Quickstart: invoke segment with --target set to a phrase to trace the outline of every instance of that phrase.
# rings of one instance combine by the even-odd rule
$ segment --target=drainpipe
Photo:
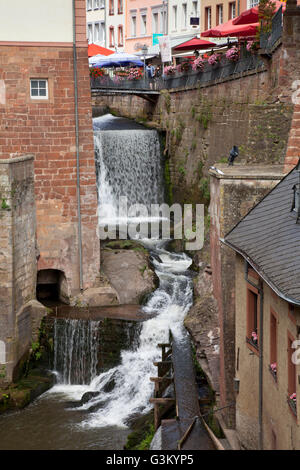
[[[73,15],[73,59],[74,81],[74,87],[75,109],[75,122],[76,144],[76,159],[77,181],[77,201],[78,223],[78,231],[79,269],[80,291],[84,290],[83,289],[83,284],[82,261],[82,244],[81,221],[81,212],[80,189],[80,176],[79,153],[79,129],[78,106],[78,91],[77,68],[76,38],[76,21],[75,4],[75,0],[72,1]]]
[[[250,281],[248,277],[248,263],[246,259],[244,262],[245,278],[246,282],[254,287],[258,290],[260,297],[260,307],[259,330],[259,408],[258,412],[259,416],[259,449],[263,451],[263,291],[262,287],[255,284]]]

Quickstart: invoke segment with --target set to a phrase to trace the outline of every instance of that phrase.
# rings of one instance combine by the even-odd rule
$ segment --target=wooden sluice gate
[[[162,351],[162,360],[153,364],[157,366],[158,376],[149,378],[154,384],[154,396],[149,400],[154,406],[154,420],[155,432],[161,426],[161,450],[224,450],[224,447],[205,422],[200,410],[200,404],[207,404],[207,399],[199,399],[194,366],[191,350],[190,338],[186,335],[178,339],[170,336],[170,343],[158,344]],[[174,396],[169,397],[170,393],[165,393],[172,383],[174,387]],[[170,419],[164,417],[174,409],[173,417]]]

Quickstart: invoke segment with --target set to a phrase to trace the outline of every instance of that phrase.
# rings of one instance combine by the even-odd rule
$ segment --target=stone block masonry
[[[15,366],[30,345],[31,337],[31,315],[28,303],[35,298],[36,282],[36,225],[34,185],[33,156],[26,156],[8,160],[0,159],[0,340],[3,352],[0,358],[0,377],[5,376],[9,381],[12,377]]]
[[[34,154],[36,208],[37,220],[37,246],[39,253],[38,270],[51,269],[61,270],[65,275],[69,297],[79,291],[79,256],[77,188],[74,80],[73,69],[73,52],[72,45],[37,45],[18,46],[10,45],[0,45],[0,158],[6,159],[29,153]],[[93,139],[92,116],[87,47],[77,47],[78,102],[80,178],[80,193],[82,230],[83,288],[93,287],[99,271],[100,260],[99,245],[96,234],[97,216],[97,198]],[[32,78],[48,79],[49,99],[30,99],[30,82]]]

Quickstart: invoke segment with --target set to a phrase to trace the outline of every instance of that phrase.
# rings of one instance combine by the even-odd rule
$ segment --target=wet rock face
[[[194,289],[195,299],[194,303],[185,319],[184,323],[191,335],[195,346],[197,359],[208,378],[211,386],[217,393],[219,390],[219,338],[220,333],[218,321],[218,312],[217,303],[213,295],[212,276],[211,266],[206,266],[197,276],[194,280]]]
[[[150,269],[148,253],[142,250],[122,249],[110,249],[102,251],[102,269],[109,280],[111,285],[117,293],[118,299],[120,304],[132,304],[140,303],[144,297],[156,288],[156,274]]]

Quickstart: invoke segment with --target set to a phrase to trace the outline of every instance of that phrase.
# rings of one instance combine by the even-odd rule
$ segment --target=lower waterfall
[[[92,320],[54,320],[54,373],[56,377],[56,385],[35,400],[23,410],[0,417],[0,449],[7,450],[69,449],[74,450],[117,450],[123,448],[129,433],[132,418],[148,412],[152,407],[149,401],[154,391],[154,384],[148,379],[158,374],[153,362],[161,360],[161,350],[157,344],[169,342],[169,329],[177,339],[186,335],[183,320],[193,302],[193,283],[189,267],[192,261],[185,253],[175,253],[168,251],[168,240],[144,238],[138,240],[149,252],[151,261],[159,280],[159,286],[148,298],[143,308],[149,319],[144,320],[139,326],[136,340],[125,342],[118,365],[102,373],[98,373],[102,354],[97,353],[97,343],[103,345],[103,326]],[[151,204],[160,204],[164,201],[163,166],[159,135],[155,130],[149,130],[130,121],[108,115],[94,119],[97,180],[99,203],[99,218],[101,219],[101,205],[109,204],[112,209],[109,215],[112,220],[117,218],[119,197],[126,196],[128,204],[143,203],[148,209]],[[125,222],[130,223],[130,216]]]
[[[152,316],[143,323],[138,344],[131,349],[122,351],[119,365],[95,377],[80,388],[80,394],[91,391],[96,392],[91,399],[82,405],[78,410],[90,410],[82,424],[86,427],[126,426],[132,416],[149,411],[152,405],[148,402],[153,393],[153,384],[149,378],[157,374],[153,362],[160,359],[159,343],[166,343],[169,339],[169,330],[177,337],[184,334],[183,320],[193,302],[193,283],[188,269],[193,260],[184,253],[172,253],[166,250],[167,241],[146,239],[141,239],[140,242],[152,255],[153,264],[159,280],[159,287],[152,293],[143,309]],[[139,129],[124,129],[124,120],[108,115],[94,120],[99,205],[109,203],[117,212],[119,196],[127,196],[129,203],[143,203],[148,206],[152,203],[163,203],[163,169],[158,134],[155,130]],[[57,389],[73,395],[72,385],[66,380],[52,389],[54,393]],[[109,383],[114,383],[113,390],[106,391]],[[72,398],[77,397],[78,388]],[[112,216],[117,217],[115,212]]]

